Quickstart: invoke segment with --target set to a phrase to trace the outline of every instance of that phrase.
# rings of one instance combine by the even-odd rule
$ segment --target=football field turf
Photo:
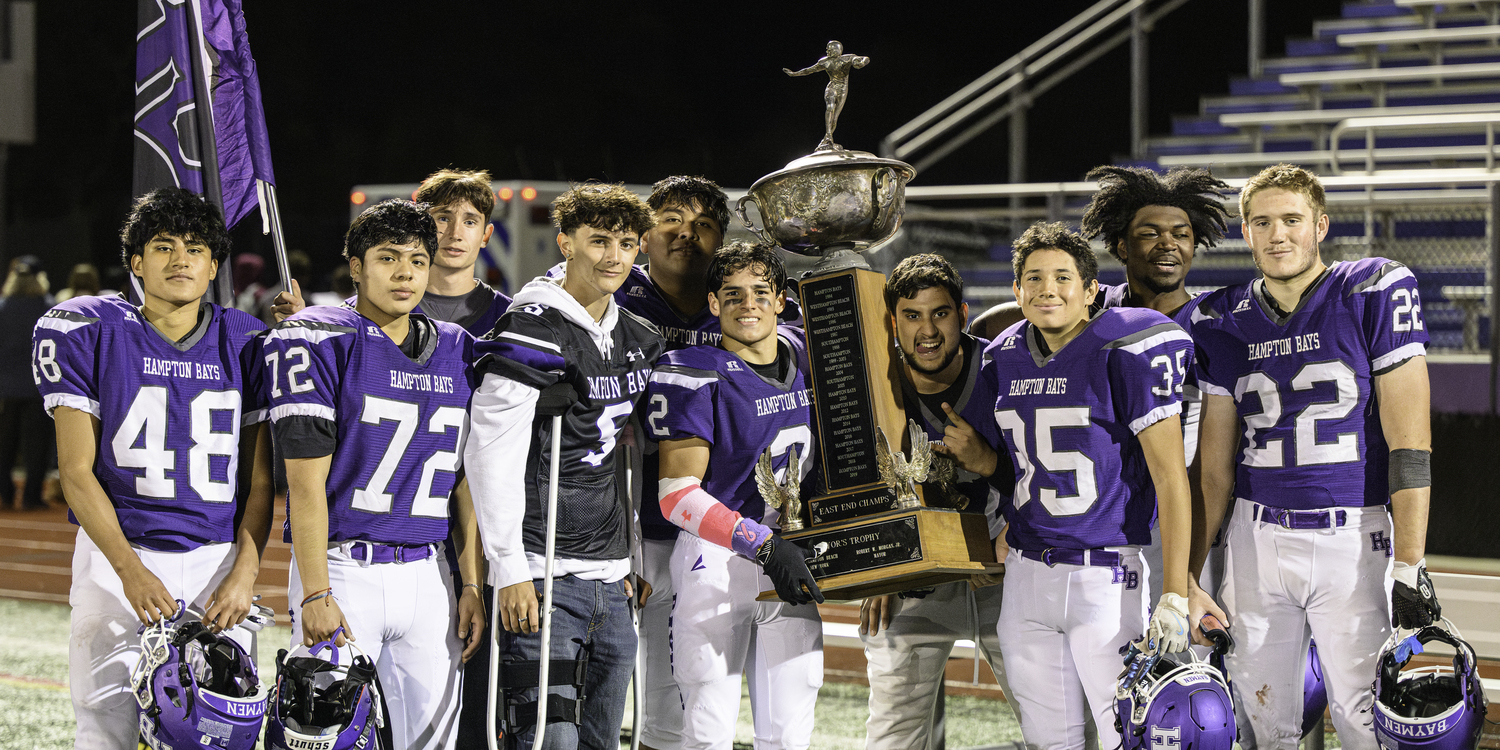
[[[61,750],[72,747],[74,719],[67,689],[67,656],[69,613],[67,605],[0,598],[0,750]],[[835,750],[854,750],[864,748],[868,690],[861,685],[827,682],[819,694],[812,748]],[[948,747],[955,749],[996,745],[1020,739],[1019,729],[1007,708],[990,699],[950,696],[946,703]],[[258,657],[262,678],[268,682],[274,675],[275,652],[287,644],[291,630],[284,626],[261,632]],[[748,699],[742,699],[741,715],[735,746],[749,747],[753,739]]]

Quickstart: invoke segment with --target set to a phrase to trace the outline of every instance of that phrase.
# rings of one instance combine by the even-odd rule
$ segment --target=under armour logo
[[[694,565],[690,570],[691,571],[706,569],[702,555],[700,555]]]
[[[633,362],[638,359],[644,359],[644,355],[641,349],[637,348],[637,349],[626,353],[627,360]]]
[[[1370,533],[1372,547],[1372,551],[1383,551],[1388,559],[1393,556],[1392,540],[1386,536],[1385,531],[1378,531]]]
[[[136,322],[137,318],[133,311],[126,311],[124,314],[125,319],[129,321]]]
[[[633,286],[627,291],[627,295],[633,297],[642,297],[646,296],[646,291],[644,286]]]
[[[1151,747],[1158,748],[1180,747],[1181,741],[1181,727],[1166,728],[1158,727],[1151,727]]]
[[[1139,581],[1139,572],[1122,565],[1113,568],[1113,578],[1112,583],[1119,584],[1123,583],[1127,590],[1134,590],[1138,587]]]
[[[1236,313],[1245,311],[1250,308],[1250,302],[1249,298],[1245,298],[1238,303],[1232,312]]]

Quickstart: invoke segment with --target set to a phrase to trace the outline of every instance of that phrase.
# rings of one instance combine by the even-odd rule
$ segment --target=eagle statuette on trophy
[[[805,527],[801,516],[802,504],[800,496],[799,459],[797,446],[793,445],[789,451],[784,483],[778,483],[774,474],[771,451],[768,447],[761,455],[756,465],[755,474],[756,483],[761,496],[768,505],[780,511],[780,529],[786,532],[800,531]]]
[[[877,428],[877,461],[882,481],[897,493],[896,508],[904,510],[924,507],[916,493],[916,486],[927,480],[930,466],[934,455],[928,438],[924,430],[916,424],[915,420],[908,421],[912,457],[909,461],[901,451],[893,451],[882,429]]]

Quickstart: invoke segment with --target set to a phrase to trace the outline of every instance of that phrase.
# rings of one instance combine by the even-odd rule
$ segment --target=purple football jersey
[[[1382,505],[1388,502],[1388,450],[1376,410],[1372,407],[1373,377],[1425,352],[1428,339],[1415,277],[1404,265],[1380,257],[1332,264],[1288,315],[1278,313],[1264,292],[1262,279],[1208,294],[1193,316],[1193,336],[1199,347],[1197,374],[1204,393],[1235,397],[1245,436],[1237,458],[1235,495],[1268,506],[1299,510],[1344,506]]]
[[[671,440],[698,437],[711,443],[711,458],[702,483],[703,489],[730,509],[755,521],[773,525],[779,516],[775,509],[766,508],[753,475],[761,454],[769,448],[778,481],[784,478],[793,448],[798,455],[797,478],[804,479],[813,465],[814,443],[811,422],[811,394],[805,379],[806,357],[801,330],[779,325],[777,333],[781,348],[791,356],[793,365],[782,382],[774,382],[759,375],[738,356],[715,346],[696,346],[664,354],[651,377],[646,400],[646,430],[654,440]]]
[[[1198,433],[1202,404],[1201,393],[1197,385],[1196,368],[1189,368],[1184,374],[1183,383],[1178,387],[1183,398],[1182,423],[1186,464],[1191,465],[1195,458],[1199,442]],[[1128,284],[1112,286],[1102,286],[1093,304],[1100,310],[1125,305],[1128,300]],[[1207,294],[1195,294],[1182,306],[1170,314],[1170,318],[1191,335],[1191,324],[1193,313],[1206,298]]]
[[[449,499],[462,463],[473,384],[472,370],[473,338],[458,325],[433,321],[436,330],[414,362],[373,322],[348,307],[308,307],[274,327],[267,337],[264,353],[273,422],[295,416],[320,418],[336,424],[337,441],[327,480],[330,540],[402,544],[434,543],[447,539],[449,528]]]
[[[1192,343],[1186,332],[1162,314],[1143,308],[1112,308],[1099,314],[1061,350],[1043,356],[1030,323],[1025,320],[1004,331],[986,351],[985,375],[993,380],[998,395],[994,418],[1013,459],[1018,482],[1007,510],[1009,545],[1021,550],[1082,549],[1150,542],[1156,503],[1154,486],[1137,435],[1152,424],[1181,413],[1180,388],[1184,373],[1192,367]]]
[[[85,296],[60,303],[39,320],[34,328],[33,375],[49,414],[59,405],[86,411],[100,420],[101,436],[94,472],[113,505],[126,539],[145,548],[162,551],[187,551],[208,543],[234,541],[240,431],[265,420],[257,336],[264,324],[246,313],[207,303],[195,331],[182,341],[170,342],[123,298]]]

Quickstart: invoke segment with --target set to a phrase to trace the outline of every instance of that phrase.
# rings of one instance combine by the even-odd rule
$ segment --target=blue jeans
[[[606,583],[565,576],[554,580],[551,643],[552,667],[550,696],[576,700],[577,692],[571,684],[572,672],[558,669],[558,661],[579,659],[589,651],[581,725],[558,721],[548,724],[544,750],[618,750],[627,689],[633,672],[637,643],[624,581]],[[501,632],[502,662],[539,660],[541,651],[541,633],[514,634]],[[536,725],[530,724],[516,736],[519,750],[530,749]],[[537,699],[535,688],[520,691],[522,704]],[[544,581],[534,580],[540,605]]]

